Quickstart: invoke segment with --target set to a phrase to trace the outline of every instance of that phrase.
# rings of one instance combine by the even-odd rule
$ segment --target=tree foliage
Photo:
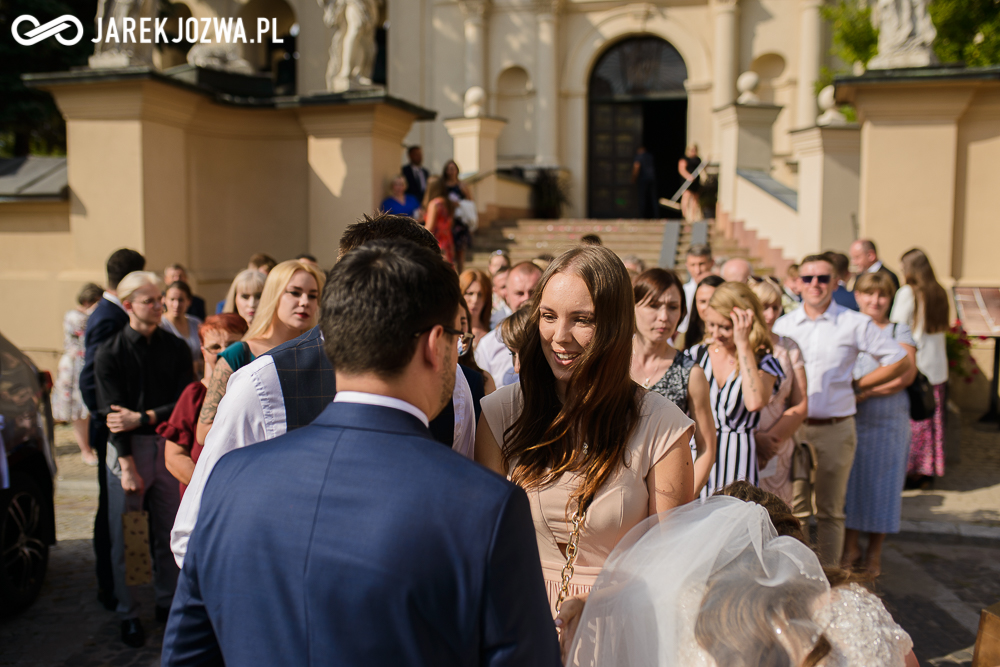
[[[937,31],[934,46],[935,53],[942,62],[963,62],[970,67],[978,67],[1000,64],[1000,0],[934,0],[929,7],[930,14]]]
[[[872,10],[861,0],[840,0],[835,4],[821,7],[821,16],[832,24],[833,54],[849,66],[856,62],[866,65],[877,53],[878,30],[872,25]]]
[[[65,71],[75,66],[85,65],[94,48],[91,40],[95,35],[94,19],[97,8],[97,0],[0,0],[0,155],[25,155],[31,152],[48,154],[65,152],[65,124],[50,94],[25,87],[20,77],[24,73]],[[42,24],[65,14],[70,14],[80,19],[84,27],[84,37],[74,46],[65,46],[52,37],[30,46],[21,46],[11,36],[11,26],[18,17],[25,14],[31,15]],[[22,24],[18,29],[23,33],[31,28],[30,24]],[[75,28],[69,28],[69,36],[75,36]]]

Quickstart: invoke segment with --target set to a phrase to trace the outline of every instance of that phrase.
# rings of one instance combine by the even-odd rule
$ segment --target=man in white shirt
[[[503,386],[505,376],[513,369],[513,357],[501,338],[498,325],[481,339],[475,351],[475,360],[480,367],[490,373],[497,387]],[[521,306],[532,298],[534,289],[541,277],[542,271],[532,262],[522,262],[512,267],[508,274],[506,289],[506,300],[511,312],[517,311]]]
[[[685,260],[685,264],[690,280],[682,286],[687,304],[686,315],[677,328],[677,332],[682,333],[687,331],[694,304],[695,293],[699,282],[711,274],[714,263],[710,246],[706,244],[697,244],[689,247]]]
[[[818,457],[815,488],[817,511],[819,556],[825,565],[835,566],[840,563],[843,547],[846,490],[856,447],[855,414],[857,393],[892,380],[908,371],[909,361],[901,347],[872,322],[870,318],[832,302],[832,295],[837,282],[835,268],[825,256],[813,255],[805,258],[800,266],[803,306],[778,319],[773,328],[774,333],[791,338],[800,346],[804,360],[808,386],[808,418],[804,426],[805,439],[816,447]],[[881,367],[859,380],[853,380],[852,371],[859,352],[866,352],[879,361]]]
[[[171,534],[171,548],[178,566],[182,566],[190,534],[196,525],[205,485],[216,463],[230,451],[275,438],[311,422],[334,397],[335,389],[334,370],[323,350],[322,333],[317,328],[264,354],[231,376],[204,448],[178,510]],[[427,230],[408,217],[381,215],[350,226],[341,239],[340,256],[369,241],[404,238],[437,251],[437,242]],[[453,395],[454,419],[452,449],[472,459],[475,434],[474,399],[462,367],[457,366]]]

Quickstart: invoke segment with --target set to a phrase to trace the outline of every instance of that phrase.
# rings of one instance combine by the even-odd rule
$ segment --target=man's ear
[[[421,353],[426,363],[436,371],[440,369],[444,359],[441,353],[442,338],[446,335],[441,325],[435,325],[429,332],[426,338],[421,337],[421,349],[417,351]]]

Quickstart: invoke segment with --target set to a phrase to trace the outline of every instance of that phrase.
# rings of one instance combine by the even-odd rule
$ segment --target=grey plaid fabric
[[[313,422],[333,399],[336,392],[336,382],[334,369],[324,351],[321,333],[318,326],[306,333],[267,352],[273,358],[283,395],[286,417],[286,427],[288,432]]]

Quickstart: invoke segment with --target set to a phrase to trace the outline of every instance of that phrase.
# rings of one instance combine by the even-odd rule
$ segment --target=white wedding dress
[[[816,646],[829,644],[820,663],[823,667],[902,666],[913,645],[907,633],[895,623],[878,598],[858,585],[831,589],[816,556],[808,547],[792,537],[778,537],[763,507],[733,498],[716,496],[648,519],[631,530],[606,561],[583,610],[567,664],[598,667],[725,667],[759,665],[799,665]]]

